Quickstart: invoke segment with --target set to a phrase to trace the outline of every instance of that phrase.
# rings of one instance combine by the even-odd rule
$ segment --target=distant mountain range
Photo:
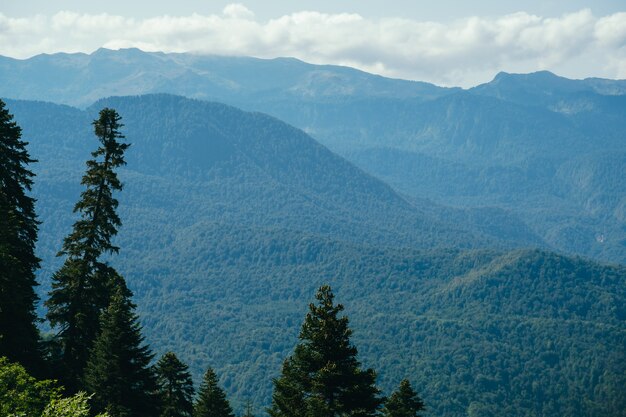
[[[303,132],[271,117],[258,113],[248,113],[226,105],[193,100],[170,94],[105,99],[84,110],[47,103],[7,100],[29,141],[32,154],[38,161],[39,183],[35,188],[42,205],[53,210],[49,202],[63,196],[72,201],[78,198],[80,178],[83,167],[75,162],[86,160],[93,142],[90,123],[101,107],[113,107],[124,117],[125,133],[133,144],[128,156],[127,182],[130,191],[121,195],[122,209],[130,207],[150,208],[172,218],[161,218],[162,222],[173,225],[179,222],[217,221],[242,225],[285,228],[350,241],[418,247],[537,246],[543,243],[521,221],[501,210],[470,210],[447,208],[425,201],[409,201],[383,182],[367,174],[325,148]],[[482,225],[489,218],[489,227]]]
[[[0,78],[4,81],[0,95],[13,98],[48,101],[84,107],[103,97],[153,93],[171,93],[193,98],[237,104],[275,99],[303,99],[336,101],[338,97],[354,98],[377,97],[397,98],[436,97],[459,89],[446,89],[427,83],[384,78],[347,67],[327,65],[322,66],[309,64],[292,58],[282,58],[267,60],[245,57],[229,57],[182,54],[149,53],[134,49],[125,49],[114,51],[102,48],[89,55],[80,53],[68,54],[39,55],[24,61],[0,56]]]
[[[132,49],[114,51],[101,49],[91,54],[66,54],[40,55],[24,61],[0,57],[0,96],[17,99],[42,100],[85,107],[99,99],[115,95],[167,93],[220,102],[270,114],[300,128],[371,175],[380,178],[412,202],[428,199],[442,205],[474,210],[501,208],[549,247],[602,260],[626,263],[626,161],[626,142],[623,132],[626,121],[626,81],[601,79],[569,80],[545,71],[532,74],[498,74],[493,81],[468,90],[438,87],[427,83],[390,79],[345,67],[313,65],[289,58],[266,60],[252,58],[153,53]]]
[[[454,209],[404,197],[323,147],[303,132],[263,114],[245,112],[229,106],[166,95],[108,98],[84,110],[44,102],[8,101],[35,158],[37,207],[42,223],[38,250],[44,261],[40,277],[43,298],[59,260],[53,257],[72,222],[71,208],[81,189],[79,183],[84,163],[95,143],[89,123],[103,106],[115,107],[124,117],[124,132],[133,146],[128,150],[128,166],[119,173],[126,187],[120,195],[120,213],[124,223],[116,243],[123,249],[112,261],[134,289],[148,340],[157,351],[174,350],[190,363],[197,378],[208,363],[215,367],[238,405],[251,398],[258,407],[268,404],[272,380],[293,345],[307,304],[318,284],[330,282],[351,316],[365,363],[380,370],[382,386],[388,391],[407,375],[415,380],[434,413],[453,416],[501,410],[543,410],[572,416],[569,409],[612,412],[623,405],[617,400],[607,406],[603,398],[620,398],[614,391],[623,386],[625,327],[626,271],[537,251],[505,252],[505,247],[542,245],[541,241],[521,222],[500,209]],[[588,369],[605,376],[587,382]],[[459,248],[498,247],[497,251]],[[530,395],[525,386],[539,384]],[[508,374],[502,374],[501,363],[507,363]]]
[[[127,165],[119,174],[126,187],[119,196],[123,225],[115,243],[122,249],[110,262],[127,277],[135,295],[147,339],[159,354],[170,349],[191,365],[196,380],[208,364],[215,368],[238,409],[250,398],[259,416],[270,398],[271,381],[296,342],[299,327],[316,287],[329,282],[349,315],[363,363],[379,371],[379,382],[387,394],[404,376],[411,379],[433,415],[452,416],[541,415],[624,415],[626,376],[626,268],[550,252],[558,250],[623,264],[626,259],[626,205],[623,82],[607,80],[566,80],[549,73],[522,75],[499,74],[493,82],[468,90],[440,88],[429,84],[387,79],[344,67],[316,66],[289,59],[266,60],[101,50],[93,54],[59,54],[23,60],[0,59],[0,93],[23,130],[35,163],[37,210],[42,221],[38,252],[43,259],[39,291],[45,299],[63,236],[70,231],[85,161],[96,144],[91,122],[103,106],[114,107],[122,116],[128,142]]]

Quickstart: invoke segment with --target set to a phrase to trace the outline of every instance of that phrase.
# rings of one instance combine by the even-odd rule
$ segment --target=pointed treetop
[[[217,377],[213,369],[209,367],[205,374],[198,393],[198,397],[194,407],[194,417],[234,417],[234,413],[224,392],[219,386]]]
[[[150,365],[153,355],[148,347],[144,342],[137,316],[134,311],[135,306],[130,299],[130,292],[122,280],[112,291],[110,305],[102,314],[100,324],[100,332],[93,345],[85,371],[84,384],[89,392],[94,393],[93,402],[96,411],[107,411],[112,415],[131,415],[135,417],[152,417],[156,414],[158,403],[156,396],[156,378]]]
[[[167,352],[161,357],[156,365],[157,380],[161,405],[161,410],[160,417],[192,417],[193,413],[193,399],[194,391],[192,379],[187,366],[179,360],[173,352]]]
[[[123,139],[126,137],[118,130],[124,126],[120,121],[121,117],[116,110],[109,108],[103,108],[99,114],[99,118],[93,121],[94,131],[103,146],[92,153],[94,158],[103,155],[110,155],[111,164],[116,167],[121,166],[126,164],[123,157],[123,153],[131,144],[118,142],[118,139]]]
[[[361,365],[357,358],[357,349],[351,343],[349,338],[351,334],[347,316],[338,316],[344,310],[341,304],[334,305],[334,296],[329,285],[323,285],[316,294],[317,302],[310,305],[299,336],[301,342],[295,347],[293,355],[284,362],[281,377],[274,379],[274,392],[272,398],[272,405],[268,412],[272,417],[309,417],[326,416],[330,417],[349,416],[372,417],[377,415],[382,402],[379,391],[375,384],[376,374],[372,369],[361,369]]]
[[[86,161],[87,169],[82,179],[85,188],[74,208],[81,217],[74,223],[71,233],[64,239],[62,248],[57,256],[66,256],[64,264],[52,277],[52,290],[46,304],[48,308],[47,317],[52,326],[59,329],[58,339],[61,347],[60,369],[64,369],[60,379],[71,393],[83,389],[81,380],[90,351],[99,329],[101,312],[110,306],[112,290],[122,279],[113,268],[101,259],[103,255],[117,253],[119,249],[111,242],[122,223],[117,213],[118,202],[113,193],[123,188],[115,169],[125,164],[124,153],[129,145],[120,141],[124,136],[119,132],[121,118],[114,109],[104,108],[93,124],[100,146],[92,153],[93,159]],[[121,296],[129,302],[130,309],[134,308],[127,293]],[[122,293],[128,291],[124,283]]]
[[[338,343],[345,349],[349,350],[351,354],[356,355],[356,348],[350,345],[349,341],[352,331],[348,326],[350,321],[347,316],[338,316],[345,309],[342,304],[334,305],[334,295],[329,285],[322,285],[316,294],[317,304],[311,303],[299,336],[300,339],[317,347],[323,347],[331,341]]]
[[[386,400],[384,408],[384,417],[419,417],[419,412],[425,409],[424,403],[411,386],[410,382],[405,378],[401,383],[397,391],[396,391]]]
[[[93,262],[104,253],[118,253],[118,248],[111,244],[111,239],[117,234],[121,221],[116,212],[119,202],[113,196],[113,192],[122,190],[122,184],[119,180],[115,169],[126,164],[124,157],[124,151],[131,145],[118,141],[125,137],[118,131],[123,125],[118,122],[122,119],[115,110],[107,108],[100,111],[100,118],[93,121],[94,131],[101,144],[92,154],[94,159],[86,161],[87,170],[81,181],[82,185],[86,186],[74,208],[74,212],[80,212],[82,218],[75,223],[73,232],[65,238],[62,249],[58,255],[68,255],[75,258],[83,258],[89,262]]]

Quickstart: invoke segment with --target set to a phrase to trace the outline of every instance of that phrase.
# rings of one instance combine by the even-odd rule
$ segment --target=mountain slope
[[[610,267],[539,251],[463,250],[457,248],[535,241],[535,236],[500,210],[458,210],[404,197],[323,147],[302,132],[266,115],[244,112],[228,106],[163,95],[106,99],[85,110],[39,102],[9,101],[9,107],[22,127],[32,155],[38,159],[35,192],[42,224],[39,251],[44,260],[40,278],[43,297],[58,261],[53,258],[72,222],[71,208],[81,189],[79,183],[84,163],[95,143],[89,124],[102,106],[114,106],[123,117],[124,132],[132,144],[127,153],[128,166],[119,173],[126,187],[120,195],[120,215],[124,223],[116,242],[122,252],[110,261],[130,281],[148,340],[158,353],[173,349],[190,365],[197,380],[208,364],[214,367],[238,408],[252,398],[259,414],[270,399],[271,380],[296,342],[299,326],[316,287],[329,282],[349,314],[364,364],[380,371],[380,384],[388,394],[404,376],[412,378],[434,414],[450,416],[516,414],[580,415],[591,414],[623,415],[624,366],[626,273],[623,267]],[[512,241],[494,238],[508,234]],[[431,249],[447,245],[456,249]]]
[[[11,108],[31,143],[32,154],[42,162],[38,165],[40,185],[35,189],[44,206],[48,200],[59,201],[60,196],[72,202],[78,194],[82,165],[75,162],[86,160],[91,139],[89,120],[104,106],[114,106],[123,117],[124,132],[133,144],[127,156],[128,168],[121,173],[129,191],[121,195],[122,207],[157,213],[163,223],[187,225],[199,220],[218,221],[267,227],[273,226],[319,234],[345,240],[413,246],[449,246],[470,247],[483,244],[524,245],[542,244],[540,239],[530,233],[519,235],[507,232],[506,215],[500,225],[483,228],[479,222],[462,225],[451,223],[440,217],[428,202],[409,202],[380,181],[366,174],[332,153],[302,132],[268,116],[256,113],[246,113],[228,106],[164,95],[101,100],[85,111],[42,103],[10,101]],[[60,184],[69,190],[58,194]],[[135,217],[130,216],[126,224],[132,224]]]
[[[215,364],[227,389],[242,403],[251,397],[256,405],[267,405],[271,391],[270,378],[277,376],[282,361],[295,345],[299,327],[316,286],[329,282],[349,314],[363,363],[380,371],[380,383],[387,393],[405,376],[413,379],[433,414],[459,417],[481,410],[488,415],[533,413],[574,416],[580,413],[622,415],[624,402],[619,390],[624,382],[624,344],[626,340],[624,309],[626,271],[540,252],[526,251],[505,254],[496,252],[424,251],[385,249],[344,243],[283,231],[228,228],[215,224],[204,224],[179,231],[167,244],[175,253],[144,257],[136,250],[122,255],[125,274],[139,286],[139,303],[149,339],[160,348],[180,351],[199,376],[205,363]]]
[[[242,57],[207,56],[191,54],[169,54],[144,52],[134,48],[115,51],[102,48],[89,55],[80,53],[70,54],[60,53],[49,55],[43,54],[23,61],[0,56],[0,78],[6,82],[0,87],[0,95],[18,99],[41,100],[80,106],[86,106],[101,98],[113,95],[125,95],[155,93],[172,93],[200,99],[216,100],[238,105],[274,97],[293,100],[307,99],[333,101],[340,97],[351,99],[357,97],[436,97],[454,90],[434,86],[428,83],[389,79],[346,67],[326,65],[314,65],[290,58],[281,58],[270,60]]]
[[[622,96],[626,94],[626,80],[608,80],[596,78],[590,78],[582,80],[573,80],[558,76],[548,71],[541,71],[527,74],[511,74],[503,72],[497,74],[491,82],[474,87],[471,91],[478,94],[495,97],[520,104],[548,107],[555,104],[563,97],[571,97],[587,95],[610,96]]]
[[[524,105],[496,98],[460,92],[425,103],[405,104],[383,118],[387,124],[378,124],[374,118],[357,133],[361,146],[355,140],[342,154],[366,171],[382,179],[401,192],[418,197],[432,199],[441,204],[468,207],[494,206],[511,211],[551,245],[562,250],[617,262],[626,261],[626,227],[620,209],[623,192],[619,187],[626,172],[621,156],[626,150],[622,127],[626,125],[625,96],[594,96],[596,106],[584,112],[566,113],[536,105]],[[384,132],[385,125],[392,128]]]
[[[412,202],[427,199],[463,210],[501,210],[497,218],[509,217],[514,223],[522,222],[538,240],[562,251],[622,263],[626,261],[626,233],[621,200],[611,188],[625,175],[624,166],[604,156],[625,153],[626,92],[625,81],[596,79],[571,80],[546,72],[527,74],[498,74],[493,81],[466,91],[441,88],[425,83],[389,79],[344,67],[311,65],[292,59],[261,60],[252,58],[147,53],[134,49],[114,51],[102,49],[90,54],[42,55],[25,60],[0,58],[0,96],[48,100],[85,106],[104,96],[166,92],[204,99],[215,99],[247,109],[270,114],[300,128],[368,173],[379,177]],[[576,186],[581,171],[571,167],[585,165],[586,176],[600,179],[593,190]]]

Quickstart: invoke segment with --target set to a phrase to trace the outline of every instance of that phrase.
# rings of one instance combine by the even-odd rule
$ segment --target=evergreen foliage
[[[187,366],[179,360],[173,352],[166,352],[159,360],[156,366],[157,381],[160,395],[161,413],[161,417],[192,417],[193,413],[193,399],[194,391],[192,378]]]
[[[410,383],[406,378],[400,384],[399,388],[385,401],[383,412],[385,417],[420,417],[418,413],[426,408],[421,399],[413,389]]]
[[[103,312],[100,322],[100,332],[94,343],[85,371],[84,383],[88,392],[94,393],[93,402],[95,411],[106,411],[113,417],[154,417],[158,411],[156,378],[150,363],[153,357],[148,346],[144,345],[138,318],[134,312],[135,306],[130,300],[132,293],[125,285],[120,276],[116,287],[113,291],[109,307]]]
[[[223,390],[218,384],[217,376],[210,366],[205,373],[198,393],[198,397],[194,407],[193,417],[234,417],[234,414],[226,395]]]
[[[153,356],[148,346],[145,346],[137,316],[134,312],[135,306],[130,300],[132,293],[125,285],[123,279],[119,279],[116,287],[112,294],[110,306],[102,313],[100,321],[100,332],[94,343],[85,371],[84,383],[87,390],[94,394],[93,400],[96,411],[106,411],[113,417],[131,416],[136,417],[152,417],[157,414],[156,379],[153,368],[149,365]]]
[[[356,416],[363,417],[376,415],[382,403],[380,392],[375,384],[376,373],[371,369],[363,370],[357,358],[357,348],[350,343],[351,332],[346,316],[338,316],[344,310],[341,304],[334,305],[334,296],[329,285],[323,285],[316,294],[318,304],[311,304],[300,333],[301,343],[297,345],[293,355],[284,362],[282,375],[275,382],[272,406],[268,411],[272,417],[314,417]]]
[[[34,290],[36,283],[35,274],[40,262],[34,252],[38,229],[38,223],[34,208],[35,200],[26,194],[31,190],[34,175],[26,166],[36,161],[31,159],[25,147],[29,144],[21,140],[21,128],[15,123],[4,102],[0,99],[0,356],[5,356],[14,361],[18,361],[32,371],[36,371],[41,365],[35,307],[38,298]]]
[[[121,118],[114,109],[103,108],[98,119],[93,122],[95,133],[101,145],[92,154],[93,159],[87,161],[87,170],[80,183],[86,187],[74,208],[74,212],[80,213],[81,218],[74,223],[73,230],[64,240],[62,249],[57,256],[66,256],[65,264],[53,275],[52,290],[46,304],[48,308],[47,316],[51,324],[60,328],[58,336],[62,345],[62,365],[65,372],[63,379],[66,386],[72,391],[76,391],[81,385],[81,379],[89,350],[98,331],[98,323],[99,314],[109,303],[111,282],[115,280],[117,275],[115,270],[100,260],[101,255],[117,253],[119,249],[111,243],[112,237],[116,235],[121,222],[116,212],[118,202],[113,196],[113,192],[122,190],[122,185],[117,176],[115,169],[125,164],[124,152],[130,145],[117,141],[124,138],[119,129],[123,126],[120,122]]]

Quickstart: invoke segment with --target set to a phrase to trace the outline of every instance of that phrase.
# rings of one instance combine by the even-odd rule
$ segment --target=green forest
[[[444,217],[437,206],[411,200],[328,151],[302,132],[265,115],[168,95],[108,99],[85,111],[43,103],[14,102],[24,134],[3,102],[1,107],[0,260],[1,264],[0,361],[2,415],[69,416],[95,415],[124,416],[370,416],[625,415],[626,357],[626,268],[550,252],[533,232],[498,210],[450,210]]]
[[[123,142],[121,118],[115,110],[104,107],[92,124],[100,145],[86,163],[87,169],[81,181],[84,190],[73,210],[80,215],[57,255],[65,262],[53,275],[52,289],[46,302],[46,318],[57,332],[44,339],[37,330],[35,276],[40,261],[35,254],[38,225],[33,198],[26,194],[32,187],[34,175],[27,166],[36,161],[30,158],[20,128],[0,100],[1,165],[3,176],[1,180],[2,238],[0,256],[2,269],[0,347],[0,408],[6,416],[78,417],[94,415],[98,417],[155,416],[234,417],[232,408],[212,369],[208,367],[195,399],[193,382],[187,366],[172,352],[167,352],[153,365],[154,354],[144,340],[130,291],[123,277],[103,259],[103,254],[115,255],[121,249],[111,243],[122,223],[117,213],[118,202],[113,193],[123,190],[115,169],[126,164],[124,154],[130,145]],[[281,377],[274,380],[276,389],[269,412],[272,416],[330,415],[387,416],[416,416],[425,406],[406,379],[396,392],[387,401],[376,386],[376,373],[371,369],[362,370],[355,347],[351,344],[347,316],[340,316],[344,306],[335,303],[331,287],[321,286],[316,297],[319,305],[311,304],[293,356],[286,359]],[[252,416],[249,406],[245,415]]]

